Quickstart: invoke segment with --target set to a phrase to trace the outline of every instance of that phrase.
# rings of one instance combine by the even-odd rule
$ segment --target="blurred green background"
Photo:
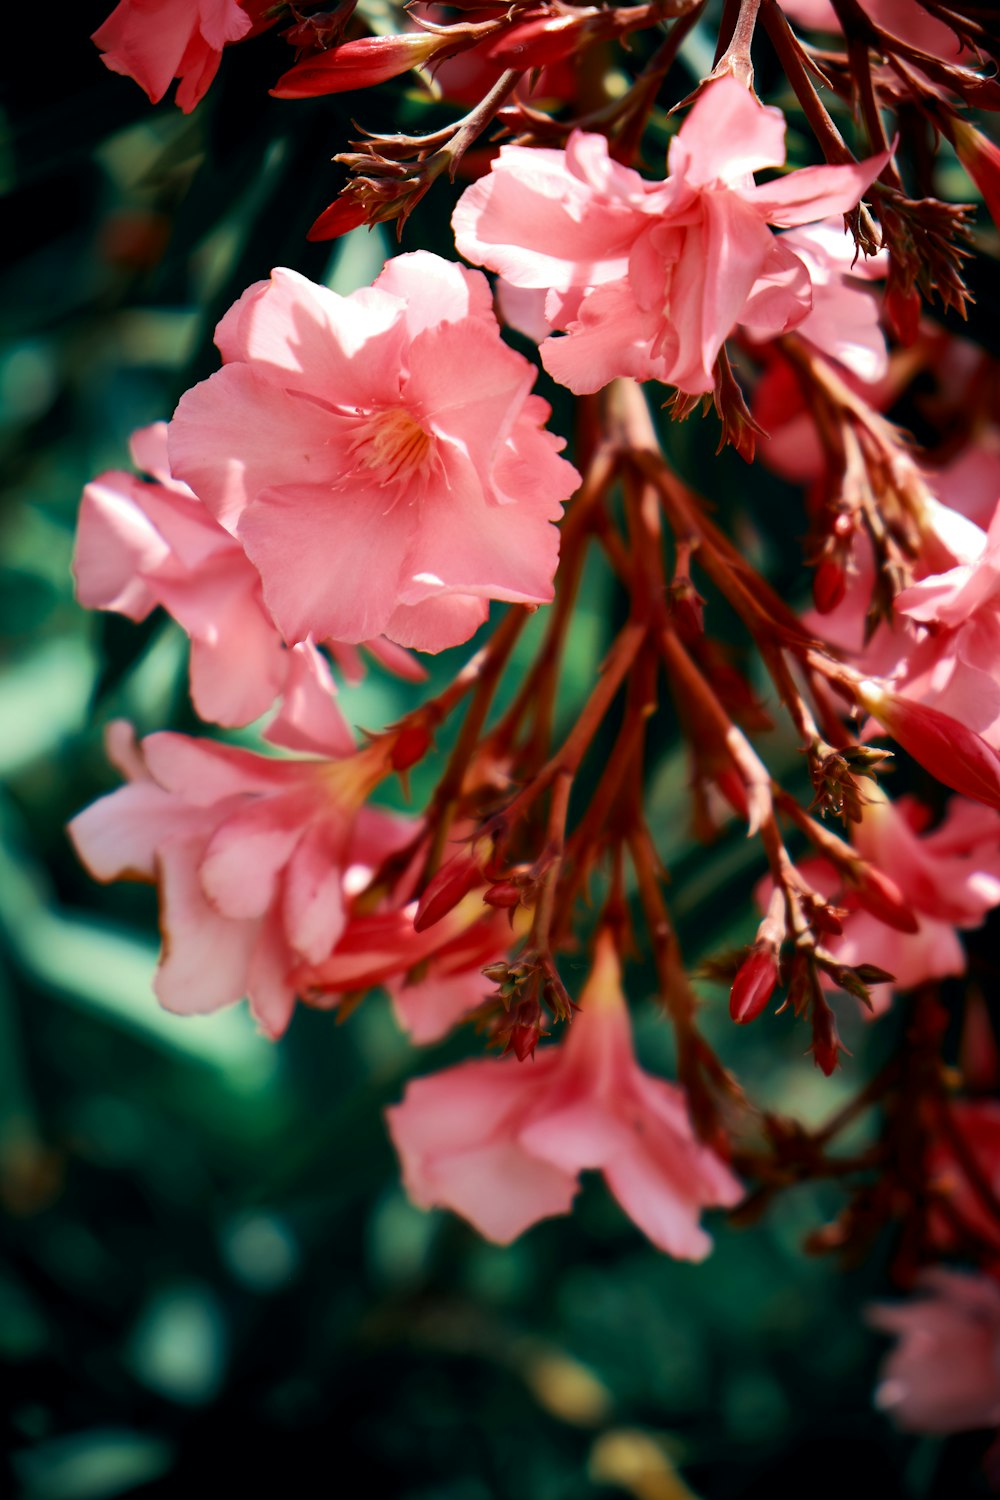
[[[213,323],[246,285],[284,263],[346,291],[369,280],[392,247],[387,235],[357,233],[339,247],[307,245],[303,232],[340,185],[327,159],[346,143],[352,117],[382,129],[446,118],[404,88],[301,105],[271,101],[265,92],[287,60],[276,34],[229,53],[205,105],[190,119],[105,71],[87,37],[111,6],[109,0],[9,14],[1,155],[4,278],[0,302],[0,451],[3,461],[0,704],[0,1196],[5,1212],[0,1278],[6,1489],[29,1500],[77,1500],[198,1493],[209,1471],[236,1492],[442,1500],[673,1500],[800,1493],[822,1500],[861,1484],[888,1499],[973,1494],[980,1440],[904,1442],[871,1409],[880,1341],[860,1320],[864,1302],[886,1291],[890,1247],[848,1271],[802,1253],[801,1239],[839,1207],[836,1193],[801,1188],[748,1232],[716,1224],[717,1252],[702,1268],[671,1263],[644,1242],[596,1182],[587,1182],[574,1218],[542,1224],[509,1250],[489,1246],[453,1217],[415,1211],[403,1196],[380,1116],[410,1071],[440,1066],[476,1045],[466,1035],[417,1058],[376,996],[343,1025],[301,1008],[281,1045],[264,1042],[242,1009],[187,1023],[159,1012],[149,988],[156,950],[154,893],[142,887],[97,888],[74,861],[63,829],[69,816],[113,784],[100,747],[103,723],[124,714],[140,729],[197,727],[185,699],[186,643],[158,614],[143,627],[77,609],[68,570],[79,490],[100,469],[124,465],[132,428],[170,413],[182,389],[214,368]],[[735,830],[706,851],[690,845],[685,766],[668,722],[659,722],[650,796],[686,950],[692,959],[750,938],[756,851]],[[896,1021],[848,1028],[855,1059],[829,1082],[802,1056],[806,1038],[784,1018],[729,1035],[722,991],[707,989],[709,1031],[756,1093],[816,1121],[840,1104],[893,1043]],[[669,433],[679,466],[742,516],[740,536],[784,588],[796,578],[801,497],[727,454],[715,461],[712,425],[693,423]],[[577,620],[561,708],[569,719],[622,606],[595,567]],[[353,722],[375,728],[413,702],[412,690],[377,672],[343,698]],[[404,243],[447,252],[448,187],[440,187],[414,215]],[[640,1048],[651,1066],[670,1069],[670,1042],[635,969]],[[794,780],[797,754],[776,735],[771,754]],[[433,662],[433,682],[446,681],[462,652]],[[556,429],[570,430],[566,401],[557,398]]]

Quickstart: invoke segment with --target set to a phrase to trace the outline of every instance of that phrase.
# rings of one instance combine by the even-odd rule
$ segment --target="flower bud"
[[[491,886],[484,894],[483,899],[485,903],[492,907],[500,909],[508,909],[517,906],[520,902],[522,893],[521,888],[510,882],[500,882]]]
[[[776,952],[770,943],[755,943],[742,963],[733,981],[730,997],[730,1016],[737,1024],[746,1024],[755,1019],[765,1008],[779,980],[779,970]]]
[[[417,932],[421,932],[437,923],[449,912],[476,886],[482,883],[482,874],[475,860],[466,852],[460,852],[446,862],[431,879],[420,898],[414,920],[414,927]]]
[[[919,290],[914,286],[906,290],[897,283],[890,283],[887,287],[884,300],[884,314],[889,330],[904,347],[909,347],[917,340],[921,311],[921,299]]]
[[[431,747],[432,739],[429,731],[424,723],[419,721],[406,725],[396,733],[391,750],[391,761],[393,769],[398,772],[404,772],[420,761]]]
[[[292,99],[320,96],[377,85],[427,62],[444,46],[443,38],[420,32],[360,38],[306,57],[284,73],[270,92],[273,97]]]
[[[813,1003],[812,1014],[813,1040],[810,1048],[816,1064],[828,1078],[836,1069],[841,1051],[848,1052],[840,1039],[835,1017],[831,1008],[820,998]]]
[[[982,738],[959,721],[933,707],[911,700],[874,681],[866,680],[858,685],[856,691],[859,702],[921,765],[946,786],[994,808],[1000,809],[1000,757]]]
[[[895,882],[870,864],[860,862],[851,869],[851,879],[860,905],[883,923],[899,932],[912,934],[919,930],[919,921],[912,908],[906,902]]]
[[[969,175],[980,191],[996,226],[1000,227],[1000,149],[972,125],[955,117],[951,122],[951,134],[956,153]]]
[[[846,590],[846,572],[843,564],[833,557],[825,557],[819,563],[814,572],[812,586],[813,597],[816,609],[822,616],[831,613],[843,600]]]

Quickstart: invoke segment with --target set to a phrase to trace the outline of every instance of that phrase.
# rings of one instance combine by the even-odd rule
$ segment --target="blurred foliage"
[[[104,71],[88,38],[111,0],[4,15],[10,71],[2,96],[3,288],[0,297],[0,453],[3,459],[0,704],[0,1195],[7,1213],[0,1270],[0,1352],[4,1364],[7,1489],[30,1500],[79,1500],[198,1493],[209,1463],[235,1492],[390,1496],[405,1500],[673,1500],[801,1494],[824,1500],[861,1483],[886,1499],[971,1494],[978,1443],[903,1442],[870,1408],[879,1343],[859,1311],[886,1283],[882,1261],[847,1270],[802,1256],[801,1238],[838,1205],[829,1191],[799,1190],[749,1232],[717,1224],[718,1248],[706,1267],[675,1264],[651,1250],[596,1183],[587,1184],[573,1219],[545,1223],[508,1250],[485,1244],[455,1218],[419,1213],[403,1197],[380,1117],[415,1061],[381,997],[373,997],[344,1025],[302,1008],[280,1046],[265,1043],[241,1009],[187,1023],[159,1012],[148,987],[155,956],[155,899],[145,887],[95,888],[71,858],[65,820],[113,783],[100,746],[103,723],[124,714],[143,732],[168,724],[190,729],[184,639],[159,616],[140,628],[76,608],[68,569],[80,487],[101,468],[123,464],[130,430],[169,413],[181,390],[213,369],[212,326],[243,287],[283,262],[346,291],[371,279],[391,244],[360,231],[336,248],[306,244],[304,230],[340,186],[327,160],[351,134],[350,116],[384,129],[437,117],[414,88],[291,105],[266,97],[286,57],[276,34],[230,52],[206,103],[189,119]],[[747,940],[754,925],[745,897],[755,852],[735,831],[708,851],[690,846],[684,763],[664,723],[650,789],[689,957]],[[801,520],[798,495],[727,454],[713,459],[714,433],[696,421],[669,433],[678,465],[728,507],[740,502],[742,542],[784,588],[795,575]],[[830,1083],[810,1068],[799,1032],[773,1017],[725,1042],[727,1054],[761,1096],[815,1120],[832,1111],[887,1045],[884,1029],[853,1027],[854,1062]],[[598,568],[585,589],[561,705],[569,717],[622,607]],[[400,714],[414,690],[376,674],[343,696],[353,722],[374,727]],[[449,253],[444,186],[413,215],[405,243]],[[652,1065],[670,1068],[667,1034],[649,1004],[640,1009],[640,1045]],[[429,1069],[469,1048],[462,1035],[416,1065]],[[546,388],[560,430],[571,422],[564,394]],[[432,662],[432,682],[446,681],[460,653]],[[697,68],[712,40],[699,32],[689,46]]]

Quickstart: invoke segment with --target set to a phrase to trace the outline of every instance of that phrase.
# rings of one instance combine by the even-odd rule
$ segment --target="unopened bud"
[[[884,313],[890,331],[903,347],[909,347],[915,342],[918,335],[921,310],[921,299],[919,291],[915,286],[905,289],[898,283],[889,283],[884,298]]]
[[[434,925],[450,912],[474,887],[482,882],[482,876],[476,861],[467,853],[463,852],[454,856],[441,867],[428,884],[420,898],[414,920],[414,927],[417,932],[421,932]]]
[[[858,701],[921,765],[946,786],[989,806],[1000,809],[1000,758],[987,742],[961,722],[933,707],[910,699],[877,682],[867,680],[858,684],[856,691]]]
[[[850,873],[860,905],[882,922],[900,932],[911,934],[918,931],[920,922],[894,882],[881,871],[869,864],[859,862]]]
[[[759,1016],[766,1007],[779,979],[779,968],[775,951],[770,944],[755,944],[739,968],[733,982],[730,995],[730,1016],[737,1024],[747,1024]]]
[[[522,892],[521,888],[510,882],[500,882],[491,886],[484,894],[483,899],[485,903],[492,907],[500,909],[510,909],[520,904]]]
[[[394,739],[390,758],[393,769],[398,772],[406,771],[422,759],[433,743],[427,725],[419,721],[407,724],[397,732]]]
[[[827,1077],[831,1076],[836,1069],[841,1051],[847,1051],[840,1039],[836,1022],[832,1009],[820,998],[813,1003],[812,1014],[813,1039],[811,1049],[816,1064]]]
[[[812,586],[813,598],[817,611],[824,615],[831,613],[843,600],[846,590],[846,572],[843,564],[832,557],[825,557],[819,563],[814,572]]]

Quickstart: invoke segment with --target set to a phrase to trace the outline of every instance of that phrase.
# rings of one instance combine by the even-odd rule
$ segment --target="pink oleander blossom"
[[[905,675],[908,696],[927,701],[928,693],[918,691],[923,684],[938,690],[957,676],[968,681],[968,699],[975,707],[977,729],[994,749],[1000,748],[1000,504],[996,505],[988,532],[979,534],[979,546],[947,571],[928,573],[895,597],[894,606],[898,615],[917,625],[922,670],[918,678],[912,664]]]
[[[874,1401],[907,1431],[942,1434],[994,1427],[1000,1422],[1000,1285],[986,1276],[936,1268],[923,1273],[914,1297],[906,1303],[877,1305],[869,1310],[869,1320],[875,1327],[898,1338],[897,1344],[884,1363]]]
[[[575,131],[564,151],[504,146],[487,177],[465,191],[452,217],[458,248],[467,258],[495,270],[516,288],[549,288],[545,314],[552,326],[567,332],[542,344],[542,360],[552,376],[577,393],[596,391],[618,375],[660,380],[694,394],[713,390],[715,363],[723,344],[738,323],[749,322],[757,338],[772,337],[802,322],[812,307],[809,275],[801,260],[768,228],[800,225],[852,209],[884,163],[883,155],[856,165],[807,167],[760,186],[754,183],[753,172],[785,164],[784,118],[779,109],[762,106],[732,77],[717,80],[704,89],[669,148],[667,180],[651,183],[610,158],[606,138]]]
[[[224,368],[183,396],[169,430],[171,469],[194,489],[221,524],[238,537],[262,578],[265,602],[287,641],[330,638],[354,643],[384,633],[400,644],[436,651],[466,640],[486,617],[490,598],[533,604],[550,601],[559,546],[555,522],[580,476],[557,452],[563,442],[545,430],[548,404],[530,393],[534,368],[501,341],[486,278],[421,251],[389,261],[374,286],[343,297],[281,268],[245,293],[216,330]]]
[[[246,36],[253,26],[252,18],[237,0],[121,0],[109,17],[91,37],[102,53],[102,61],[112,71],[133,78],[155,104],[164,97],[174,77],[179,80],[175,102],[186,113],[192,111],[206,93],[216,73],[225,46]]]
[[[153,989],[166,1009],[188,1015],[209,1012],[247,997],[256,1020],[270,1037],[281,1035],[290,1020],[297,990],[290,976],[299,964],[323,960],[345,929],[357,867],[372,868],[413,835],[401,820],[361,804],[386,769],[375,758],[375,747],[338,760],[278,760],[222,744],[171,733],[152,733],[137,746],[128,725],[118,722],[108,730],[109,755],[128,783],[80,813],[70,824],[71,837],[83,862],[98,880],[155,880],[159,887],[163,950]]]
[[[482,901],[486,886],[469,891],[434,926],[421,930],[415,927],[416,899],[393,905],[352,916],[329,956],[320,963],[300,966],[292,976],[298,990],[319,1008],[335,1008],[345,994],[382,986],[388,991],[398,1022],[416,1044],[427,1045],[442,1039],[463,1018],[483,1004],[493,987],[483,975],[483,967],[504,957],[513,937],[506,915],[493,910]]]
[[[710,1149],[696,1141],[679,1088],[645,1074],[635,1059],[617,957],[609,934],[599,935],[593,970],[563,1043],[538,1050],[532,1063],[520,1063],[513,1057],[472,1061],[409,1084],[402,1102],[387,1112],[391,1135],[402,1160],[405,1185],[418,1205],[447,1207],[467,1218],[485,1237],[506,1244],[542,1218],[569,1212],[581,1169],[599,1169],[624,1210],[659,1249],[681,1258],[701,1260],[712,1246],[699,1221],[702,1208],[733,1205],[743,1194],[738,1180]]]
[[[105,472],[85,487],[79,514],[73,564],[78,600],[86,608],[113,611],[140,622],[159,605],[183,627],[191,640],[190,673],[192,700],[202,719],[228,726],[244,725],[265,713],[280,696],[283,708],[264,737],[292,749],[323,754],[346,754],[354,747],[332,699],[336,689],[327,663],[310,639],[286,649],[263,600],[260,577],[237,540],[215,521],[188,486],[172,478],[167,461],[166,424],[158,423],[134,433],[131,443],[132,460],[150,479],[119,471]],[[364,643],[380,662],[413,681],[426,675],[409,653],[388,641]],[[324,642],[349,681],[363,676],[364,665],[355,646]]]

